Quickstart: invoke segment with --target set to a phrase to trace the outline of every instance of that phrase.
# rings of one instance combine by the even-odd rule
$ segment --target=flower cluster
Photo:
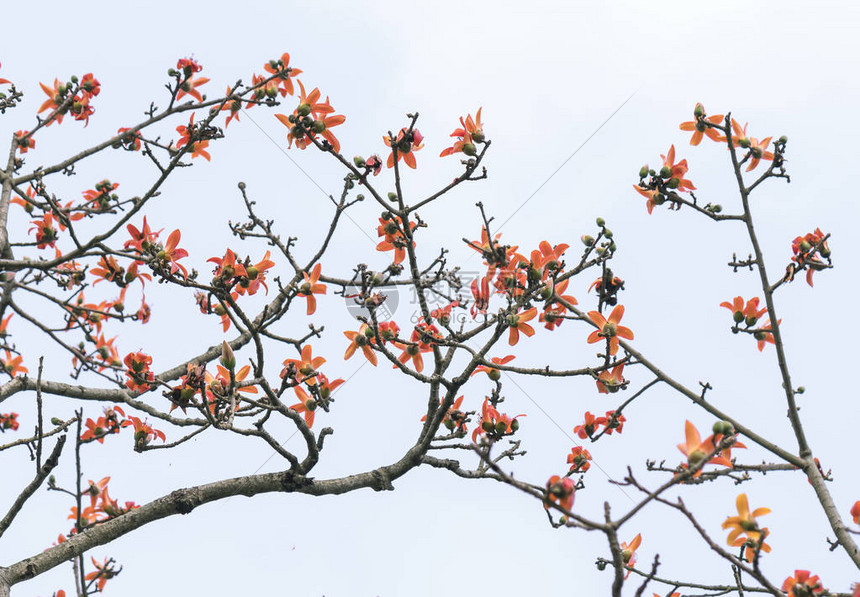
[[[152,357],[142,352],[128,353],[123,361],[126,366],[126,374],[129,378],[126,383],[126,387],[131,391],[143,393],[149,391],[154,381],[154,375],[149,368],[152,362]]]
[[[821,271],[831,267],[830,262],[831,252],[827,243],[827,236],[817,227],[815,231],[795,238],[792,242],[792,249],[793,255],[791,263],[786,268],[785,281],[792,281],[797,271],[806,270],[806,280],[809,286],[813,286],[813,274],[817,271]],[[821,258],[827,260],[826,264]]]
[[[312,427],[315,419],[315,411],[319,405],[327,410],[333,391],[343,383],[343,379],[330,380],[318,370],[327,360],[322,357],[314,357],[311,345],[307,343],[301,350],[300,359],[286,359],[280,375],[284,382],[292,386],[300,402],[289,407],[294,411],[303,415],[307,427]]]
[[[519,428],[519,422],[517,418],[527,416],[524,414],[520,414],[513,417],[500,413],[493,405],[488,398],[485,398],[482,407],[482,413],[480,424],[473,430],[472,437],[472,441],[476,443],[479,436],[484,435],[491,441],[495,441],[504,437],[514,434]]]
[[[300,89],[299,104],[291,115],[275,114],[276,118],[283,124],[289,128],[288,141],[290,148],[295,141],[297,148],[304,149],[313,144],[318,134],[322,136],[329,147],[336,153],[340,153],[340,143],[330,129],[341,124],[346,120],[345,116],[334,114],[335,109],[331,106],[328,96],[324,102],[319,101],[322,93],[316,87],[308,95],[302,83],[298,81]]]
[[[757,328],[754,327],[767,311],[766,307],[759,308],[760,299],[755,297],[744,302],[743,296],[736,296],[732,302],[724,301],[719,306],[729,309],[732,313],[734,324],[732,330],[735,334],[742,330],[752,334],[757,342],[758,350],[762,352],[767,343],[773,344],[774,342],[770,319],[767,320]],[[746,328],[739,328],[742,323]]]
[[[18,416],[20,414],[13,412],[11,413],[0,413],[0,432],[4,432],[8,430],[16,431],[19,427]]]
[[[574,427],[574,433],[582,439],[591,438],[599,431],[601,427],[605,427],[605,433],[610,435],[614,432],[622,433],[626,419],[623,414],[610,410],[602,417],[596,417],[588,411],[585,414],[583,423]]]
[[[48,97],[39,108],[38,114],[49,110],[53,111],[48,117],[46,126],[50,126],[54,121],[60,124],[67,113],[71,113],[75,120],[82,121],[87,125],[90,117],[94,112],[94,108],[90,105],[90,101],[100,93],[100,85],[90,72],[80,80],[74,75],[69,82],[61,82],[56,78],[52,88],[40,82],[41,89]]]
[[[722,524],[722,529],[732,529],[727,538],[727,544],[731,546],[745,546],[745,558],[751,562],[759,550],[770,553],[771,547],[763,541],[769,532],[767,528],[760,528],[756,520],[757,517],[765,515],[772,511],[768,508],[759,508],[750,512],[747,495],[741,493],[736,500],[738,515],[727,518]]]

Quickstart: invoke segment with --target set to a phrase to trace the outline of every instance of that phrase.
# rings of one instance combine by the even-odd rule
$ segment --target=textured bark
[[[9,587],[37,576],[95,547],[106,544],[151,522],[179,514],[188,514],[201,505],[238,495],[250,496],[273,492],[300,493],[319,496],[345,493],[363,488],[371,488],[377,491],[394,489],[391,482],[419,464],[419,449],[415,446],[399,462],[370,471],[337,479],[319,481],[289,472],[290,471],[234,478],[185,489],[176,490],[141,507],[81,533],[50,549],[0,569],[0,597],[9,597]]]

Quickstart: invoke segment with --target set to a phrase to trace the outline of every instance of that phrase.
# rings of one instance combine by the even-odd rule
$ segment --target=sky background
[[[732,255],[750,252],[741,227],[663,208],[648,216],[643,199],[631,189],[642,163],[658,164],[672,143],[687,162],[700,199],[737,214],[739,206],[725,148],[708,142],[694,148],[678,126],[701,101],[711,114],[730,111],[758,137],[787,135],[791,184],[771,180],[753,197],[753,209],[772,280],[789,263],[791,239],[819,227],[830,234],[836,270],[816,274],[814,290],[798,279],[777,296],[794,381],[808,388],[800,403],[814,451],[837,478],[830,488],[843,516],[860,496],[850,425],[860,414],[852,373],[858,235],[855,187],[860,7],[843,2],[720,2],[435,2],[430,8],[402,2],[243,3],[91,2],[83,6],[14,3],[3,9],[8,31],[0,42],[1,74],[27,93],[24,105],[0,118],[2,135],[29,128],[43,97],[37,83],[93,72],[103,85],[89,127],[70,121],[41,132],[27,165],[49,164],[140,120],[149,103],[166,104],[166,71],[188,55],[202,63],[210,97],[288,51],[306,86],[318,86],[347,121],[336,130],[345,156],[385,153],[381,135],[407,124],[405,113],[418,111],[426,147],[416,154],[419,170],[405,173],[404,190],[412,204],[459,175],[457,158],[437,158],[461,116],[483,107],[484,130],[493,143],[485,162],[489,180],[464,185],[420,213],[431,226],[418,237],[419,256],[429,261],[445,246],[464,272],[477,271],[481,261],[460,240],[480,235],[479,199],[498,220],[505,241],[529,251],[544,239],[573,245],[603,216],[620,246],[612,268],[626,281],[624,323],[636,331],[635,347],[689,387],[708,380],[713,403],[793,447],[772,347],[760,354],[750,338],[732,335],[722,301],[757,294],[757,277],[725,267]],[[469,482],[437,470],[420,469],[395,482],[396,491],[320,498],[286,495],[236,497],[146,527],[94,552],[94,557],[114,556],[125,568],[106,588],[114,595],[226,594],[360,596],[467,594],[606,594],[612,574],[595,570],[595,557],[609,555],[602,535],[550,528],[539,502],[491,481]],[[208,272],[205,260],[233,246],[225,221],[244,219],[237,181],[245,181],[263,216],[276,219],[282,236],[299,235],[297,253],[309,257],[333,209],[324,194],[339,193],[343,171],[319,152],[286,150],[286,130],[268,109],[254,108],[209,148],[213,160],[176,173],[147,211],[152,228],[180,229],[189,264]],[[330,296],[312,319],[297,310],[282,322],[284,333],[300,334],[310,321],[327,327],[313,352],[327,356],[326,375],[348,379],[332,412],[316,424],[336,428],[313,475],[324,479],[391,463],[415,440],[426,399],[422,390],[391,371],[339,358],[347,344],[340,331],[355,328],[341,298]],[[735,487],[726,483],[677,490],[717,541],[725,541],[719,524],[734,511],[737,492],[747,492],[753,508],[768,505],[772,547],[762,566],[778,584],[796,568],[813,569],[829,589],[844,590],[859,577],[845,555],[827,553],[825,519],[802,475],[782,472]],[[143,504],[176,488],[285,467],[265,446],[218,435],[173,450],[135,454],[126,435],[85,447],[85,479],[112,475],[111,496]],[[574,509],[599,519],[605,499],[620,513],[637,497],[605,482],[622,476],[628,463],[653,487],[665,477],[642,472],[646,457],[677,465],[686,417],[706,431],[714,420],[660,387],[630,406],[624,432],[589,447],[596,460]],[[527,413],[520,433],[529,454],[511,467],[518,477],[538,484],[566,470],[565,459],[584,411],[608,411],[649,379],[641,370],[627,369],[632,389],[611,399],[597,393],[591,380],[505,379],[506,413]],[[216,318],[199,315],[191,297],[152,287],[153,321],[141,330],[120,330],[120,353],[145,348],[160,371],[223,338]],[[642,532],[641,564],[660,554],[662,576],[726,583],[731,573],[674,513],[652,506],[620,532],[625,542]],[[40,552],[70,526],[67,500],[52,492],[32,501],[2,542],[0,565]],[[325,272],[346,277],[358,261],[382,269],[389,257],[374,250],[378,207],[367,202],[352,209],[322,263]],[[75,177],[58,181],[53,191],[72,199],[105,177],[120,183],[120,196],[140,194],[156,173],[143,157],[119,152],[82,164]],[[516,363],[578,368],[596,362],[585,328],[570,323],[520,343]],[[73,585],[69,566],[15,587],[12,595],[44,595]],[[4,505],[30,477],[31,467],[23,451],[5,457]],[[40,338],[18,320],[11,329],[34,373]],[[597,274],[574,279],[569,290],[587,310],[597,302],[585,290]],[[478,377],[467,388],[466,408],[477,409],[491,385]],[[19,396],[2,406],[22,413],[22,429],[31,427],[30,396]],[[68,357],[47,351],[49,373],[58,380],[68,371]],[[404,327],[415,307],[404,293],[394,317]],[[51,397],[48,412],[64,417],[77,405]],[[767,456],[756,448],[736,453],[740,462],[759,462]],[[262,258],[265,246],[248,242],[240,250]],[[112,289],[95,288],[87,298],[113,298]],[[393,180],[388,172],[373,181],[387,191]],[[271,354],[272,376],[288,354]],[[163,128],[164,139],[176,138],[176,120]],[[23,217],[13,221],[22,239],[29,224]],[[583,148],[578,147],[624,104]],[[73,479],[68,465],[57,481]],[[294,109],[289,97],[279,112]]]

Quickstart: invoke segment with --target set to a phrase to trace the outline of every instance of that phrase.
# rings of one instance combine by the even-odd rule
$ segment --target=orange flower
[[[654,206],[662,205],[665,201],[665,196],[660,193],[655,189],[648,189],[641,187],[638,185],[633,185],[636,191],[647,199],[646,206],[649,215],[652,214]]]
[[[858,501],[851,507],[850,513],[852,516],[855,524],[860,524],[860,501]]]
[[[740,296],[736,296],[730,304],[727,300],[723,302],[719,305],[732,311],[734,320],[736,324],[745,323],[748,328],[755,325],[758,320],[767,310],[766,308],[758,309],[760,299],[755,297],[746,301],[746,305],[744,305],[744,299]]]
[[[511,435],[519,429],[519,422],[516,420],[527,415],[523,414],[517,415],[513,418],[505,414],[500,413],[490,402],[488,398],[485,398],[482,408],[482,414],[481,423],[474,430],[472,436],[472,441],[476,443],[478,436],[486,434],[493,441],[500,439],[505,436]]]
[[[587,314],[591,320],[598,328],[589,335],[587,339],[587,343],[595,343],[604,338],[609,342],[609,355],[614,355],[618,352],[619,342],[619,337],[629,340],[633,340],[634,336],[632,331],[626,327],[618,325],[623,316],[625,309],[623,305],[617,305],[612,311],[608,320],[598,311],[592,311]]]
[[[422,140],[424,136],[416,129],[408,130],[404,127],[398,134],[394,141],[394,145],[387,161],[387,167],[392,168],[395,162],[394,155],[396,149],[397,161],[402,158],[407,165],[412,169],[416,169],[416,160],[413,152],[423,148]],[[387,135],[382,138],[388,147],[392,147],[392,139]]]
[[[394,266],[400,263],[405,259],[406,253],[405,249],[409,242],[406,237],[403,231],[403,223],[401,219],[387,213],[385,218],[379,218],[378,237],[385,238],[377,246],[377,251],[387,251],[394,250],[395,254],[394,261]],[[409,221],[410,230],[415,230],[417,223]]]
[[[25,374],[29,371],[26,367],[22,366],[23,356],[19,355],[13,357],[8,348],[5,352],[5,359],[0,359],[0,364],[2,364],[3,370],[11,376],[14,377],[19,374]]]
[[[752,170],[757,167],[761,159],[774,160],[774,155],[770,152],[766,151],[772,137],[768,137],[760,141],[756,138],[747,137],[747,122],[742,129],[737,121],[732,118],[732,127],[735,134],[732,137],[734,143],[744,149],[748,149],[752,158],[746,170],[747,172]]]
[[[824,590],[817,575],[810,577],[810,571],[806,570],[795,570],[794,576],[786,578],[782,586],[782,590],[787,593],[787,597],[810,597],[813,595],[823,594]]]
[[[99,563],[91,556],[91,560],[96,570],[85,575],[85,580],[91,583],[95,583],[97,592],[102,592],[107,581],[119,574],[121,569],[115,569],[113,558],[105,558],[104,563]]]
[[[209,82],[209,79],[204,77],[192,77],[193,74],[202,70],[202,67],[193,59],[180,59],[177,63],[177,70],[181,72],[182,78],[177,91],[176,100],[180,99],[186,95],[190,95],[199,102],[203,102],[203,97],[196,88]]]
[[[255,295],[261,285],[266,289],[266,294],[268,294],[268,287],[265,281],[266,275],[266,271],[274,266],[275,262],[270,259],[271,252],[267,251],[262,260],[245,268],[246,276],[246,280],[240,280],[238,287],[236,289],[239,294]]]
[[[461,128],[456,129],[450,136],[459,138],[451,147],[447,148],[440,153],[440,157],[444,157],[459,152],[471,157],[477,155],[477,150],[474,143],[482,143],[484,139],[481,120],[481,112],[482,108],[479,108],[476,114],[474,121],[469,113],[465,120],[460,116]]]
[[[35,146],[35,139],[31,136],[29,131],[19,130],[14,135],[17,147],[16,149],[22,154],[27,153],[29,149],[33,149]]]
[[[149,390],[154,380],[154,376],[149,368],[152,363],[152,357],[142,352],[128,353],[123,361],[127,368],[126,375],[130,378],[126,383],[126,387],[132,391],[144,393]]]
[[[547,481],[547,492],[546,501],[544,505],[545,509],[549,509],[549,504],[557,502],[559,506],[569,513],[574,503],[575,491],[575,483],[571,478],[554,475]]]
[[[280,81],[279,90],[282,97],[288,95],[294,95],[294,87],[291,79],[302,73],[300,69],[289,66],[290,56],[288,53],[284,53],[279,60],[270,60],[263,68],[268,72],[277,76]]]
[[[739,546],[747,543],[747,559],[751,561],[755,546],[761,541],[761,550],[765,552],[771,552],[770,546],[762,541],[769,529],[761,529],[755,519],[771,512],[769,508],[762,507],[750,512],[746,494],[740,494],[736,500],[738,516],[728,517],[722,524],[723,529],[732,528],[727,538],[727,544],[733,546]],[[746,534],[746,538],[741,536]]]
[[[668,179],[668,185],[672,188],[677,188],[677,190],[682,192],[686,191],[697,190],[690,181],[684,178],[688,169],[686,158],[676,163],[675,160],[675,149],[673,144],[666,156],[660,154],[663,159],[663,167],[659,173],[662,179]],[[673,180],[678,180],[677,186],[674,186]]]
[[[363,323],[360,327],[360,331],[343,331],[344,334],[351,342],[344,355],[344,360],[350,359],[358,348],[360,347],[366,359],[375,367],[377,363],[377,357],[371,346],[376,342],[373,330]]]
[[[472,372],[472,376],[480,372],[485,372],[491,380],[496,381],[501,377],[501,373],[499,369],[484,365],[480,365]],[[508,355],[504,357],[495,357],[491,358],[491,363],[498,365],[503,365],[509,362],[516,357],[513,355]]]
[[[685,423],[685,427],[686,443],[678,445],[678,449],[688,458],[687,466],[691,468],[699,466],[708,454],[715,450],[714,436],[709,437],[703,442],[699,433],[695,426],[688,419]],[[722,454],[718,454],[708,461],[709,463],[722,465],[731,468],[733,463]],[[698,477],[702,471],[700,467],[693,476]]]
[[[568,454],[567,459],[568,464],[571,464],[570,472],[585,472],[590,469],[592,457],[589,451],[581,446],[577,446],[572,449],[570,454]]]
[[[486,314],[490,299],[489,282],[488,276],[481,277],[480,284],[477,278],[473,279],[471,286],[471,290],[474,300],[470,310],[472,317],[477,320],[478,314]]]
[[[635,565],[637,557],[636,556],[636,551],[642,543],[641,534],[638,534],[630,543],[622,542],[621,547],[622,552],[621,555],[625,566],[631,567]],[[629,569],[625,576],[625,580],[629,576],[630,572]]]
[[[281,373],[282,378],[289,376],[293,378],[296,383],[305,383],[310,386],[317,385],[317,369],[327,361],[322,357],[313,357],[312,352],[312,346],[308,343],[301,349],[301,359],[287,359],[283,361],[284,367]]]
[[[141,148],[141,144],[142,136],[137,132],[128,133],[131,129],[127,127],[120,127],[117,132],[120,136],[119,143],[121,147],[127,151],[139,151]]]
[[[40,82],[40,86],[43,91],[48,97],[40,107],[37,113],[41,113],[47,110],[55,110],[63,103],[69,90],[65,84],[60,84],[59,80],[55,78],[53,89]],[[56,121],[58,124],[62,123],[64,114],[58,114],[52,122]]]
[[[187,251],[177,246],[181,238],[181,233],[179,229],[175,229],[169,236],[165,245],[157,254],[158,259],[166,261],[170,264],[170,273],[175,274],[177,270],[181,270],[185,279],[187,279],[188,275],[187,269],[182,265],[178,263],[178,260],[188,256]]]
[[[345,122],[345,115],[333,115],[334,109],[330,104],[328,96],[324,102],[319,101],[321,94],[317,87],[310,94],[306,94],[303,84],[299,80],[300,92],[299,103],[292,115],[280,114],[275,115],[279,121],[290,129],[288,136],[289,147],[295,140],[297,148],[304,149],[311,145],[317,134],[321,134],[330,145],[335,153],[340,153],[340,144],[338,140],[329,129]]]
[[[608,393],[615,393],[627,383],[622,374],[625,363],[621,363],[613,368],[610,373],[608,369],[601,372],[596,381],[599,393],[607,394]]]
[[[17,421],[18,413],[0,413],[0,432],[4,432],[10,429],[15,432],[19,427],[19,422]]]
[[[54,225],[54,215],[50,212],[45,214],[41,220],[34,220],[30,222],[35,225],[29,229],[28,233],[36,229],[36,238],[37,248],[42,249],[49,247],[55,247],[58,236],[58,232]]]
[[[307,301],[307,315],[313,314],[316,309],[316,300],[313,294],[326,294],[327,288],[324,284],[319,283],[321,268],[321,264],[317,263],[312,270],[310,276],[304,270],[302,273],[304,281],[297,291],[298,295],[306,297]]]
[[[225,130],[233,118],[239,123],[239,114],[242,108],[241,101],[236,97],[230,97],[233,92],[232,88],[228,86],[225,93],[225,97],[228,98],[225,102],[220,111],[229,111],[225,124]]]
[[[294,390],[300,401],[300,402],[289,407],[296,412],[304,415],[305,422],[310,429],[313,425],[315,417],[316,402],[301,386],[295,386]]]
[[[124,242],[124,249],[133,249],[141,253],[146,253],[158,237],[160,233],[163,229],[153,233],[150,228],[147,221],[146,216],[144,216],[142,229],[138,230],[134,225],[127,225],[127,230],[131,236],[131,240]]]
[[[441,423],[450,431],[455,431],[465,433],[466,429],[466,416],[460,409],[465,396],[459,396],[446,413]],[[422,422],[426,421],[427,415],[425,414],[421,419]],[[439,402],[444,403],[444,398]]]
[[[767,319],[761,328],[760,328],[754,332],[754,337],[757,342],[757,347],[760,352],[764,350],[767,343],[776,344],[772,332],[770,319]],[[782,320],[778,320],[778,325]]]
[[[831,252],[825,239],[826,235],[817,227],[814,232],[801,236],[795,238],[792,243],[792,250],[794,255],[791,260],[798,265],[791,264],[787,269],[791,273],[787,275],[788,281],[792,280],[797,267],[805,267],[807,271],[806,280],[809,285],[813,287],[813,275],[815,271],[821,271],[829,266],[819,259],[819,255],[829,260]],[[816,252],[812,252],[813,248],[816,248]]]
[[[701,103],[697,103],[694,110],[694,116],[695,120],[681,123],[680,129],[686,131],[695,131],[690,141],[690,145],[698,145],[705,135],[714,141],[721,142],[726,141],[725,137],[719,134],[718,130],[712,127],[708,127],[705,123],[717,125],[721,123],[724,119],[723,115],[706,116],[704,108]]]
[[[161,439],[162,443],[166,441],[166,436],[162,431],[155,429],[148,425],[145,421],[141,421],[140,418],[132,416],[123,421],[121,427],[134,426],[134,431],[135,449],[139,450],[150,443],[155,439]]]
[[[432,352],[432,343],[429,341],[434,338],[440,338],[441,334],[436,326],[427,324],[423,322],[419,322],[414,328],[410,337],[410,343],[397,342],[394,344],[403,350],[398,360],[404,365],[411,359],[417,372],[421,372],[424,367],[422,353]]]
[[[180,148],[187,145],[191,155],[192,159],[198,157],[204,157],[207,161],[211,161],[211,156],[206,150],[209,144],[209,140],[202,140],[192,141],[191,138],[196,132],[196,128],[194,124],[194,113],[192,113],[188,125],[181,125],[175,128],[180,135],[180,139],[176,142],[176,147]]]
[[[582,439],[590,438],[598,430],[601,425],[606,425],[608,420],[604,417],[596,417],[591,413],[587,411],[584,416],[584,423],[575,427],[573,431]]]
[[[534,328],[526,322],[532,320],[537,314],[537,310],[535,306],[519,314],[513,314],[508,316],[509,337],[509,345],[513,346],[517,344],[519,340],[519,336],[520,332],[529,337],[533,336],[535,332]]]

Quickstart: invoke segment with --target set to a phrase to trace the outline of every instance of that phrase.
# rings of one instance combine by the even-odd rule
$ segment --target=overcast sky
[[[856,159],[860,8],[848,2],[535,2],[436,2],[423,8],[408,2],[207,3],[196,6],[168,2],[11,3],[2,10],[7,30],[0,41],[0,77],[11,79],[26,93],[26,104],[0,118],[2,136],[30,127],[43,95],[37,83],[93,72],[103,85],[88,129],[70,121],[41,133],[27,166],[49,163],[140,120],[149,103],[166,104],[166,71],[188,55],[202,63],[210,97],[256,72],[269,60],[289,51],[306,87],[318,86],[347,121],[337,131],[345,155],[384,153],[382,135],[407,124],[405,113],[418,111],[426,145],[403,185],[412,203],[457,176],[457,158],[438,159],[460,117],[483,107],[484,129],[493,143],[486,162],[490,179],[462,187],[421,213],[430,226],[418,239],[419,256],[429,261],[444,245],[466,273],[481,264],[459,239],[480,236],[479,199],[503,226],[504,240],[530,251],[540,240],[574,245],[603,216],[620,247],[613,269],[628,282],[622,297],[638,348],[685,384],[712,383],[711,400],[793,448],[772,347],[760,355],[749,338],[731,335],[723,300],[756,294],[756,279],[725,267],[732,255],[750,252],[740,227],[713,223],[688,211],[647,213],[644,200],[631,189],[642,163],[656,164],[673,143],[704,201],[739,209],[725,148],[706,142],[694,149],[678,126],[700,101],[711,114],[730,111],[758,137],[787,135],[791,185],[770,181],[752,200],[772,276],[789,262],[791,239],[819,227],[830,234],[836,269],[817,274],[814,290],[799,280],[777,294],[794,380],[809,389],[800,402],[813,448],[836,478],[830,489],[843,516],[860,494],[855,453],[843,435],[860,414],[852,373],[857,257]],[[396,482],[396,491],[322,498],[282,495],[234,498],[151,525],[91,554],[116,557],[125,570],[106,587],[110,595],[203,594],[423,596],[467,593],[605,595],[612,576],[595,570],[594,559],[609,554],[602,536],[549,528],[540,503],[491,481],[471,482],[423,468]],[[325,155],[286,149],[286,130],[267,109],[254,108],[209,148],[213,159],[177,173],[147,212],[154,228],[179,229],[191,264],[207,272],[205,260],[236,244],[225,225],[244,217],[236,183],[243,180],[265,216],[277,220],[282,234],[299,236],[298,254],[309,257],[332,208],[323,194],[338,193],[344,173]],[[417,434],[426,397],[394,372],[340,359],[351,315],[337,297],[329,297],[314,319],[297,312],[285,329],[299,334],[311,320],[328,330],[313,352],[327,356],[329,377],[349,378],[325,424],[335,427],[315,476],[323,478],[366,470],[396,460]],[[827,524],[802,475],[768,475],[737,488],[726,483],[676,492],[700,508],[700,518],[719,542],[739,490],[748,493],[753,507],[769,506],[772,551],[762,566],[779,583],[796,568],[810,568],[834,591],[860,579],[845,555],[827,553]],[[285,466],[265,448],[218,436],[171,451],[134,454],[128,436],[86,446],[85,478],[112,476],[112,497],[144,503],[172,489]],[[630,408],[624,434],[590,447],[597,461],[574,508],[598,519],[605,499],[622,512],[636,495],[605,483],[650,458],[678,464],[685,417],[707,430],[714,420],[666,390],[655,390]],[[518,477],[536,483],[562,472],[584,411],[603,413],[618,402],[596,393],[592,381],[554,382],[532,378],[506,381],[507,412],[528,414],[521,428],[528,456],[512,466]],[[153,354],[155,370],[165,368],[222,338],[217,321],[196,313],[192,298],[152,290],[153,321],[138,335],[120,335],[121,354],[141,347]],[[726,583],[731,574],[673,513],[653,507],[622,531],[623,541],[642,531],[641,563],[660,553],[664,575]],[[32,502],[3,541],[1,565],[39,552],[69,528],[67,500],[52,493]],[[381,269],[388,257],[374,250],[377,206],[360,204],[343,223],[323,269],[345,277],[359,261]],[[540,332],[521,347],[522,364],[580,367],[596,361],[585,330],[569,322],[554,334]],[[143,158],[127,155],[83,164],[62,190],[70,199],[106,176],[121,184],[119,192],[133,197],[155,176]],[[49,595],[58,588],[73,589],[70,566],[13,588],[13,595]],[[17,464],[6,454],[3,503],[27,481],[31,466],[22,452]],[[34,372],[38,337],[22,325],[16,336]],[[590,275],[571,284],[570,290],[588,310],[594,307]],[[463,406],[478,409],[489,384],[477,377]],[[2,405],[22,413],[22,428],[30,426],[27,395]],[[404,328],[414,307],[404,292],[395,315]],[[59,379],[69,366],[59,354],[47,366]],[[75,405],[51,398],[49,408],[66,415]],[[767,455],[752,448],[737,457],[758,463]],[[649,379],[636,370],[626,371],[634,389]],[[262,256],[265,246],[249,244],[241,250]],[[655,486],[664,478],[639,472],[641,479]]]

